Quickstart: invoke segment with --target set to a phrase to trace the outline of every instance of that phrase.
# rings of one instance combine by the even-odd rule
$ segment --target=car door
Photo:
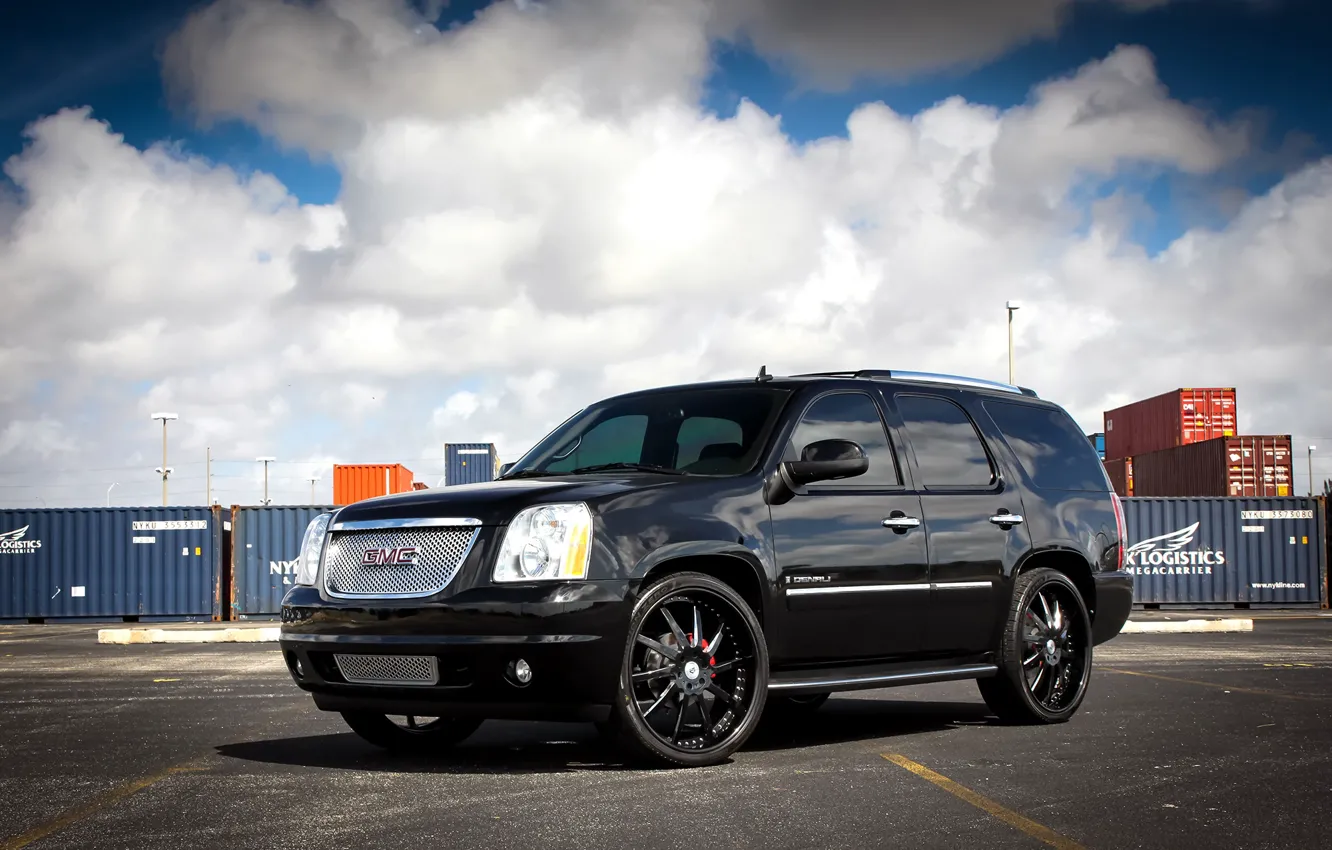
[[[803,411],[786,446],[783,460],[798,460],[804,447],[818,440],[836,438],[853,440],[863,448],[869,460],[869,472],[854,478],[810,484],[788,501],[771,506],[774,548],[779,574],[778,589],[788,622],[781,654],[785,660],[806,661],[883,658],[915,652],[920,646],[929,594],[927,553],[919,498],[904,485],[899,458],[887,433],[879,404],[871,394],[858,390],[831,390],[812,399]]]
[[[993,635],[1006,604],[1007,570],[1026,550],[1026,531],[1022,526],[1022,495],[1015,482],[1005,480],[994,452],[989,449],[960,392],[905,390],[893,391],[889,414],[900,422],[917,494],[920,498],[929,553],[931,592],[929,626],[923,650],[958,655],[993,650]]]

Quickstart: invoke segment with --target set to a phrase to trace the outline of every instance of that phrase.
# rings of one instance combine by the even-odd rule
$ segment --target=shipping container
[[[0,620],[177,618],[218,620],[225,616],[221,602],[230,552],[230,510],[219,507],[89,508],[54,508],[30,510],[0,510]]]
[[[495,446],[489,443],[445,444],[445,457],[446,465],[444,482],[446,486],[486,482],[494,479],[497,473],[499,462]]]
[[[1237,432],[1236,394],[1234,388],[1182,388],[1103,413],[1106,459],[1129,457],[1220,437],[1234,436]]]
[[[333,503],[339,506],[375,497],[413,491],[414,474],[402,464],[335,464],[333,468]]]
[[[1327,562],[1325,508],[1321,499],[1137,498],[1123,499],[1128,538],[1124,569],[1135,577],[1134,603],[1138,604],[1286,606],[1325,606]]]
[[[232,559],[231,563],[232,589],[227,598],[232,619],[275,616],[281,613],[281,601],[291,586],[296,570],[301,541],[309,522],[321,513],[336,510],[335,506],[285,506],[232,506]]]
[[[1104,433],[1096,433],[1087,435],[1090,443],[1094,446],[1101,460],[1106,460],[1105,445],[1105,437]]]
[[[1294,495],[1291,439],[1290,435],[1263,435],[1213,439],[1167,450],[1134,456],[1134,496],[1149,497],[1286,497]]]
[[[1112,460],[1104,460],[1103,464],[1110,479],[1112,487],[1116,493],[1122,497],[1129,497],[1134,495],[1134,473],[1133,458],[1120,458]]]

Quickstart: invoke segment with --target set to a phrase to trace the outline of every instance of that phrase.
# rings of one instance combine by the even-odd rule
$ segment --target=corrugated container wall
[[[1183,499],[1132,498],[1123,500],[1128,536],[1124,569],[1135,577],[1134,603],[1191,604],[1326,605],[1327,555],[1323,504],[1320,499],[1298,498],[1272,499]]]
[[[339,506],[375,497],[413,491],[414,474],[402,464],[335,464],[333,468],[333,503]]]
[[[1264,435],[1214,439],[1168,450],[1137,455],[1133,459],[1135,497],[1286,497],[1294,495],[1291,439],[1290,435]]]
[[[499,463],[495,445],[488,443],[461,443],[445,445],[445,486],[485,482],[494,480]]]
[[[306,527],[320,513],[335,510],[335,506],[232,506],[232,591],[228,599],[232,619],[273,616],[281,613],[281,600],[292,585],[301,543]]]
[[[1103,413],[1107,460],[1129,457],[1238,433],[1236,395],[1234,388],[1182,388]]]
[[[1120,458],[1112,460],[1104,460],[1103,464],[1107,471],[1112,487],[1116,493],[1122,497],[1134,496],[1134,476],[1133,458]]]
[[[56,508],[32,510],[0,510],[0,619],[49,618],[165,618],[222,619],[222,589],[229,552],[230,511],[218,506],[149,508]]]

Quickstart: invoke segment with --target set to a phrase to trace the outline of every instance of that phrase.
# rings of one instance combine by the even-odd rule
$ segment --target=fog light
[[[532,677],[532,672],[530,666],[524,659],[518,659],[514,666],[514,674],[517,681],[522,684],[526,684],[530,682]]]

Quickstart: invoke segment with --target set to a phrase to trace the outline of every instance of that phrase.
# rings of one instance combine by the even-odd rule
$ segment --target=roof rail
[[[1034,390],[1000,382],[977,378],[939,373],[899,370],[860,369],[853,370],[807,373],[796,375],[792,377],[841,377],[895,380],[968,386],[994,390],[1034,397],[1039,397]]]

